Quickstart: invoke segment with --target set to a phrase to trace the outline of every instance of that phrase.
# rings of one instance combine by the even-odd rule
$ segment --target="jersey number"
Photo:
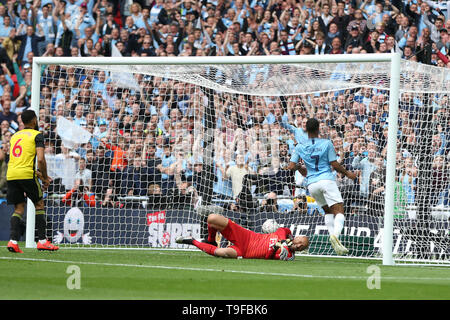
[[[315,170],[318,171],[319,169],[318,165],[319,163],[319,157],[320,159],[319,155],[311,155],[311,158],[315,160]]]
[[[12,151],[13,156],[16,157],[20,157],[22,153],[23,149],[21,148],[23,147],[18,144],[20,143],[22,139],[18,139],[14,145]]]

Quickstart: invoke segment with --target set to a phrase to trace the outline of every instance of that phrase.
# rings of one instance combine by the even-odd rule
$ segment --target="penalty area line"
[[[205,268],[183,267],[174,266],[154,265],[123,264],[119,263],[108,263],[100,262],[78,261],[45,259],[30,258],[12,257],[0,257],[0,260],[13,260],[37,262],[62,263],[77,265],[91,265],[115,267],[140,268],[157,269],[190,271],[209,272],[215,272],[228,273],[243,274],[265,276],[271,276],[293,278],[320,279],[349,280],[367,280],[367,276],[323,275],[313,275],[303,274],[263,272],[239,270]],[[401,281],[450,281],[450,278],[434,278],[430,277],[426,278],[412,277],[382,277],[382,280]]]

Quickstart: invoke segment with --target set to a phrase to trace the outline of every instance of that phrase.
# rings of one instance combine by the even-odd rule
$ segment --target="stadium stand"
[[[115,56],[207,56],[342,54],[401,52],[403,59],[450,69],[450,1],[382,0],[303,0],[234,0],[173,1],[91,0],[0,0],[0,82],[1,110],[0,117],[2,148],[0,152],[0,196],[5,194],[5,163],[8,158],[10,136],[21,128],[20,113],[31,105],[31,60],[38,56],[80,56],[84,57]],[[46,141],[56,141],[56,117],[61,115],[95,134],[96,138],[72,151],[59,144],[47,143],[48,160],[73,158],[76,162],[76,180],[73,184],[56,179],[48,192],[49,196],[60,195],[64,202],[71,203],[72,194],[83,194],[79,198],[83,205],[121,207],[130,198],[161,202],[164,197],[177,197],[177,203],[190,202],[186,193],[190,186],[184,182],[201,178],[201,160],[190,157],[194,148],[198,147],[193,130],[193,118],[189,111],[190,98],[176,82],[172,86],[158,78],[143,78],[140,84],[143,91],[122,90],[105,80],[105,74],[100,72],[93,75],[79,74],[74,70],[62,72],[54,66],[42,70],[43,78],[40,109],[40,130],[45,133]],[[378,158],[362,159],[357,154],[384,153],[386,138],[386,114],[382,112],[386,97],[369,91],[325,97],[288,97],[286,110],[281,109],[282,101],[253,98],[239,102],[245,112],[219,112],[218,133],[226,143],[217,147],[214,197],[223,200],[236,199],[234,177],[240,174],[276,175],[286,166],[295,138],[279,126],[280,119],[285,116],[300,125],[309,113],[314,115],[326,126],[325,130],[336,143],[336,150],[346,161],[345,165],[362,173],[357,190],[344,188],[344,194],[357,194],[355,207],[377,196],[372,182]],[[435,205],[450,206],[450,190],[442,178],[442,162],[450,156],[450,134],[444,125],[435,136],[437,185]],[[417,172],[407,150],[416,142],[411,139],[401,142],[403,164],[400,175],[408,203],[414,204],[414,185]],[[420,113],[421,98],[406,93],[401,96],[400,108],[412,108]],[[448,112],[448,95],[439,95],[433,102],[438,113]],[[278,174],[279,185],[268,191],[283,197],[283,182],[296,178]],[[246,138],[256,130],[269,147],[252,143]],[[400,111],[401,130],[410,130],[414,119],[405,119]],[[268,160],[267,149],[278,161],[255,164],[256,159]],[[181,159],[183,164],[170,176],[170,168]],[[127,161],[125,153],[141,155],[137,160]],[[139,102],[144,94],[150,98],[150,105]],[[238,160],[239,150],[247,156]]]

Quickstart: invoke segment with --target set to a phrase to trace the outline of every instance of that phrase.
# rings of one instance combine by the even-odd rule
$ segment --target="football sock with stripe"
[[[216,240],[217,229],[216,231],[216,229],[211,227],[209,223],[208,226],[208,236],[207,240],[210,242],[212,242]]]
[[[20,238],[22,233],[21,231],[21,227],[23,223],[23,219],[21,215],[18,213],[14,212],[10,220],[10,240],[17,242]]]
[[[196,240],[193,240],[192,244],[197,247],[197,248],[210,255],[214,256],[216,254],[214,254],[217,249],[217,247],[210,244],[201,242]]]
[[[36,215],[35,220],[37,232],[37,236],[39,240],[46,240],[46,226],[45,211],[43,210],[36,210]]]

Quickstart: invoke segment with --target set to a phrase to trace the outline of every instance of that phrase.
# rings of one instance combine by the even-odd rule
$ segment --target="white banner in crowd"
[[[78,146],[78,145],[87,143],[91,138],[92,134],[83,128],[61,116],[58,116],[57,122],[56,131],[62,141],[63,145],[67,148],[72,149]]]

